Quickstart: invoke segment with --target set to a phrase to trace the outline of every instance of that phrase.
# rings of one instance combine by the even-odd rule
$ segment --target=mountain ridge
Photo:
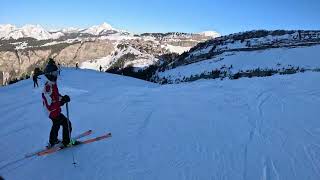
[[[123,30],[117,29],[106,23],[84,29],[74,28],[67,28],[51,31],[47,31],[39,25],[29,25],[18,28],[13,25],[0,25],[0,33],[3,37],[0,40],[0,85],[32,75],[33,69],[37,67],[43,68],[46,62],[49,57],[56,59],[57,62],[63,66],[70,67],[79,64],[79,67],[99,70],[101,65],[104,71],[108,70],[115,67],[122,69],[131,66],[137,70],[146,68],[161,62],[165,54],[169,54],[173,53],[180,54],[190,49],[198,43],[214,38],[211,36],[207,36],[199,34],[174,32],[168,33],[148,33],[136,34]],[[130,50],[128,51],[124,50],[123,48]],[[140,52],[133,54],[131,52]]]
[[[30,37],[39,40],[57,39],[70,33],[89,34],[97,36],[100,35],[105,34],[112,31],[117,32],[128,32],[128,31],[117,29],[105,22],[101,23],[103,24],[98,25],[94,25],[90,27],[86,28],[78,28],[68,27],[59,29],[51,30],[47,30],[40,25],[38,23],[37,25],[27,24],[21,27],[18,27],[14,25],[10,24],[0,24],[0,39],[8,39],[12,38],[13,39],[26,38]],[[189,33],[192,34],[199,34],[205,36],[211,37],[215,38],[221,35],[217,32],[213,31],[203,31],[205,32],[195,33]],[[164,33],[157,33],[160,34],[166,34]],[[59,33],[60,34],[55,34],[55,33]],[[150,33],[153,34],[157,34],[155,33]],[[134,34],[136,33],[131,33]],[[145,33],[140,33],[143,34]]]
[[[275,74],[283,74],[310,71],[318,71],[320,64],[316,62],[319,57],[317,52],[320,45],[320,31],[314,30],[275,30],[271,31],[265,30],[255,30],[251,31],[243,32],[223,36],[200,43],[195,46],[188,51],[182,54],[170,63],[164,64],[154,76],[153,80],[160,83],[177,83],[205,78],[228,78],[233,79],[241,76],[245,77],[260,76],[269,76]]]

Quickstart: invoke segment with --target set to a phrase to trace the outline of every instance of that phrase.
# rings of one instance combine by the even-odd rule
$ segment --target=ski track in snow
[[[293,180],[308,179],[315,180],[320,178],[320,122],[317,115],[320,97],[319,73],[308,73],[285,76],[275,76],[268,78],[241,79],[236,81],[204,80],[188,83],[161,86],[129,78],[86,70],[66,70],[61,72],[63,81],[59,85],[62,93],[71,95],[70,114],[74,132],[90,129],[94,130],[92,137],[106,131],[112,132],[113,137],[107,140],[67,150],[47,156],[22,159],[24,154],[32,152],[46,143],[51,123],[42,111],[41,98],[41,89],[30,89],[31,80],[23,81],[11,86],[0,89],[1,120],[0,124],[3,129],[0,133],[0,174],[7,179],[120,179],[174,179],[191,180],[195,179],[244,180],[275,180],[288,179]],[[75,168],[72,164],[72,154],[74,154],[77,164]],[[23,93],[32,94],[26,97]],[[55,172],[49,170],[54,168]]]

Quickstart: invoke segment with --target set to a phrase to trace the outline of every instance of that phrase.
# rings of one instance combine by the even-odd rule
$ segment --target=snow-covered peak
[[[5,24],[7,25],[0,25],[0,38],[10,39],[11,38],[16,39],[28,37],[34,38],[38,40],[55,39],[56,39],[64,35],[63,33],[51,33],[45,29],[40,25],[35,25],[29,24],[22,26],[24,27],[17,28],[16,26],[9,24]]]
[[[100,28],[110,30],[108,29],[113,30],[113,27],[109,24],[105,22],[103,23],[99,26]]]
[[[206,31],[199,33],[200,35],[207,36],[215,38],[221,36],[218,32],[212,31]]]
[[[16,26],[9,24],[2,24],[4,25],[0,25],[0,38],[6,37],[10,32],[16,29]]]
[[[104,22],[104,23],[87,28],[79,29],[81,28],[67,27],[62,29],[48,30],[44,28],[40,25],[36,25],[28,24],[22,27],[17,27],[10,24],[6,24],[0,25],[0,39],[9,39],[11,38],[16,39],[29,37],[34,38],[38,40],[57,39],[70,33],[75,33],[84,34],[88,34],[98,36],[110,36],[116,34],[120,36],[133,36],[135,35],[127,31],[114,28],[108,23]],[[156,33],[152,35],[156,36],[154,37],[161,36],[167,39],[182,38],[180,37],[191,38],[192,34],[182,33],[166,33],[160,34]],[[220,34],[214,31],[207,31],[199,33],[201,35],[214,38],[220,36]],[[144,33],[147,34],[149,33]]]
[[[37,25],[31,25],[30,24],[23,26],[21,29],[21,30],[25,35],[29,37],[33,37],[37,39],[49,39],[51,38],[51,34],[42,27],[43,26]]]
[[[52,35],[41,26],[39,25],[31,25],[29,24],[17,29],[15,26],[6,26],[8,31],[9,29],[10,31],[5,35],[5,39],[11,39],[9,38],[17,39],[25,37],[31,37],[40,40],[46,39],[50,39]]]
[[[0,24],[0,31],[11,31],[17,28],[16,27],[16,26],[9,24]]]
[[[106,31],[115,30],[117,29],[115,29],[109,24],[104,22],[103,24],[99,25],[93,26],[85,30],[84,33],[92,34],[94,35],[98,35],[103,32]]]
[[[66,33],[75,33],[80,31],[83,30],[83,29],[71,27],[67,28],[65,28],[61,30],[61,32]]]

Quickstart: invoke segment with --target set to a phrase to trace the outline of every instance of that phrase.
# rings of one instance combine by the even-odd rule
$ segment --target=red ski
[[[25,158],[27,158],[37,155],[42,152],[47,151],[56,147],[57,146],[59,147],[59,145],[56,145],[55,147],[51,148],[47,149],[49,148],[39,150],[35,152],[31,153],[25,155]],[[92,130],[87,130],[89,131],[86,131],[74,137],[71,138],[75,140],[82,138],[91,134],[92,134]],[[62,145],[61,143],[60,145]]]
[[[60,146],[56,147],[43,151],[37,153],[38,156],[42,156],[46,155],[51,154],[64,149],[68,149],[79,145],[92,143],[93,142],[97,141],[111,137],[112,137],[112,134],[110,133],[106,133],[106,134],[93,138],[82,141],[78,141],[80,142],[79,144],[68,147],[62,147]]]

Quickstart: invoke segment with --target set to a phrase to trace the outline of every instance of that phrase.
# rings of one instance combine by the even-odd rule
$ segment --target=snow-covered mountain
[[[93,134],[87,138],[94,137],[106,132],[112,132],[113,138],[64,150],[47,156],[24,159],[24,155],[42,148],[46,145],[52,123],[43,111],[41,100],[42,89],[32,89],[32,79],[21,81],[11,86],[0,88],[0,122],[1,126],[0,139],[0,175],[7,180],[31,179],[36,180],[65,180],[110,179],[117,180],[136,179],[140,180],[161,179],[168,180],[175,179],[194,180],[192,179],[265,180],[277,179],[298,180],[306,179],[313,180],[319,179],[319,145],[320,123],[318,114],[320,103],[320,73],[309,72],[285,76],[277,76],[258,78],[245,78],[235,81],[206,80],[189,83],[168,85],[162,86],[133,78],[86,70],[63,69],[58,81],[61,95],[67,94],[72,98],[69,107],[74,135],[89,129],[93,129]],[[45,77],[42,76],[40,86],[43,87]]]
[[[202,35],[207,36],[214,38],[222,36],[217,32],[215,31],[205,31],[198,34]]]
[[[47,31],[39,25],[30,25],[20,28],[10,25],[4,25],[0,26],[0,85],[5,84],[10,81],[22,78],[30,74],[35,67],[42,67],[46,60],[50,57],[55,58],[57,62],[65,66],[74,66],[78,63],[82,68],[86,68],[99,70],[101,65],[104,70],[115,69],[113,68],[123,69],[127,67],[132,67],[136,70],[145,68],[163,62],[166,54],[180,54],[187,51],[200,42],[203,42],[213,37],[198,34],[170,32],[172,33],[148,33],[136,34],[114,28],[106,23],[97,26],[93,26],[85,29],[69,28],[58,30]]]
[[[83,34],[87,34],[97,36],[107,35],[117,33],[129,34],[131,33],[126,31],[117,29],[105,22],[100,25],[95,25],[91,27],[85,29],[69,27],[67,28],[52,30],[45,30],[42,26],[38,25],[31,25],[29,24],[19,28],[15,26],[10,24],[6,24],[0,25],[0,39],[6,39],[33,38],[39,40],[57,39],[72,33],[76,33],[80,35]],[[167,37],[165,38],[181,37],[184,35],[189,37],[194,34],[180,33],[144,33],[142,34],[147,34],[152,36],[156,34],[159,35]],[[218,37],[221,35],[214,31],[206,31],[197,34],[203,36],[207,36],[213,38]]]
[[[63,33],[77,33],[81,31],[83,31],[83,29],[79,28],[70,27],[68,28],[64,28],[60,30],[54,30],[59,32],[60,31]]]
[[[9,33],[15,30],[17,28],[13,25],[9,24],[4,24],[6,25],[0,25],[0,39],[4,37],[7,37]]]
[[[33,38],[39,40],[57,39],[68,34],[73,33],[85,33],[93,35],[99,35],[104,34],[110,32],[119,32],[121,31],[114,28],[110,25],[106,23],[103,23],[103,24],[90,27],[86,29],[75,28],[69,27],[71,28],[64,28],[60,30],[53,30],[49,31],[43,28],[42,26],[38,25],[26,25],[20,28],[18,28],[15,26],[10,24],[0,25],[0,38],[6,39],[10,39],[10,38],[14,39],[25,38]]]
[[[176,83],[195,80],[205,78],[238,78],[238,76],[250,77],[255,76],[264,76],[279,73],[291,73],[299,71],[312,70],[316,71],[320,66],[319,56],[320,44],[320,31],[268,31],[262,30],[260,31],[252,31],[241,33],[233,34],[226,36],[216,38],[203,43],[200,43],[189,51],[176,58],[173,62],[164,65],[154,76],[154,80],[160,82]]]
[[[109,24],[104,22],[103,24],[95,26],[93,26],[81,32],[90,34],[94,35],[98,35],[111,31],[119,31],[115,29]]]
[[[24,38],[29,37],[39,40],[53,39],[57,39],[65,34],[59,33],[51,33],[44,29],[42,26],[38,25],[26,25],[20,28],[18,28],[15,26],[8,24],[6,25],[0,25],[0,38],[7,39],[13,38],[14,39]]]

